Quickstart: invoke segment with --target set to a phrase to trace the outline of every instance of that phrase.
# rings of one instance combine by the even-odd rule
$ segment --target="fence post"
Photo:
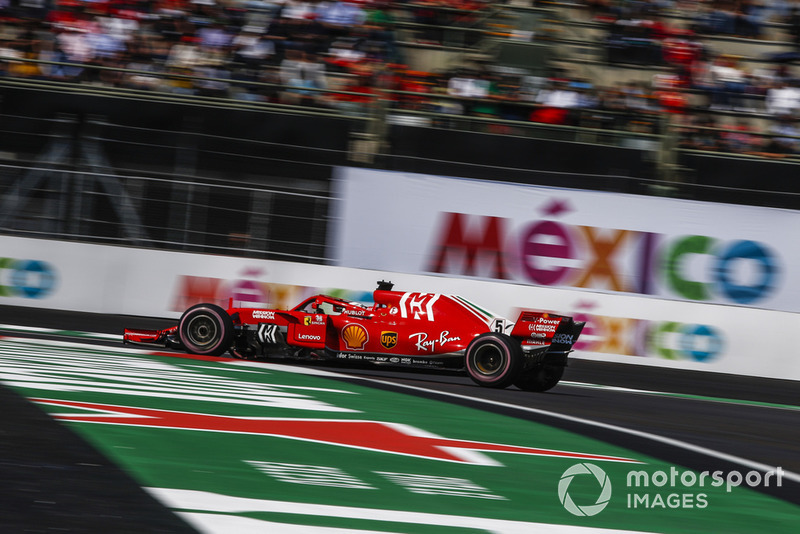
[[[657,179],[662,183],[651,186],[654,194],[669,195],[676,190],[676,185],[680,180],[679,172],[680,168],[677,158],[677,152],[679,129],[673,122],[673,113],[663,113],[661,116],[661,131],[659,147],[656,160]]]

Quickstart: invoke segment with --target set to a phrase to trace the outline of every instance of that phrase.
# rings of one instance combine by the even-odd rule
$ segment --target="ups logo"
[[[380,343],[383,347],[387,349],[391,349],[395,347],[398,341],[398,332],[382,331],[380,338]]]

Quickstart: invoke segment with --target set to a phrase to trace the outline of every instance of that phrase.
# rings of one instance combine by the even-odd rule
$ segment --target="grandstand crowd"
[[[410,54],[423,54],[442,45],[445,27],[474,28],[503,3],[550,7],[562,4],[535,1],[492,3],[481,0],[1,0],[0,5],[0,74],[152,91],[335,108],[348,113],[362,113],[375,98],[387,100],[395,108],[480,117],[657,133],[666,114],[681,128],[681,147],[783,157],[800,153],[797,124],[800,107],[800,85],[791,64],[800,55],[800,1],[775,0],[584,0],[570,6],[581,10],[583,19],[602,27],[607,64],[658,67],[648,82],[620,80],[610,84],[559,70],[544,78],[496,69],[490,63],[474,62],[440,72],[422,72],[409,67]],[[709,45],[708,36],[726,36],[754,41],[773,37],[766,30],[777,23],[787,47],[751,68],[741,58]],[[408,22],[413,47],[401,46],[398,26]],[[537,38],[508,30],[506,39]]]

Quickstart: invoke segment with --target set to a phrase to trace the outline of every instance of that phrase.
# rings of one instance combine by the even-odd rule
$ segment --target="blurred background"
[[[800,91],[796,62],[800,37],[799,6],[790,1],[642,0],[508,1],[450,0],[392,1],[196,0],[5,0],[0,10],[0,228],[6,234],[317,263],[325,263],[333,169],[347,166],[794,209],[800,205],[798,110]]]

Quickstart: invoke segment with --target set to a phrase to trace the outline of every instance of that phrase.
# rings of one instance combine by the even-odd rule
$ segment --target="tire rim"
[[[191,319],[187,326],[187,336],[191,343],[199,347],[205,347],[214,343],[218,337],[218,327],[216,322],[210,316],[204,315],[200,315]]]
[[[502,367],[505,359],[500,349],[493,345],[484,345],[476,350],[472,360],[477,371],[483,375],[488,376],[496,374]]]

